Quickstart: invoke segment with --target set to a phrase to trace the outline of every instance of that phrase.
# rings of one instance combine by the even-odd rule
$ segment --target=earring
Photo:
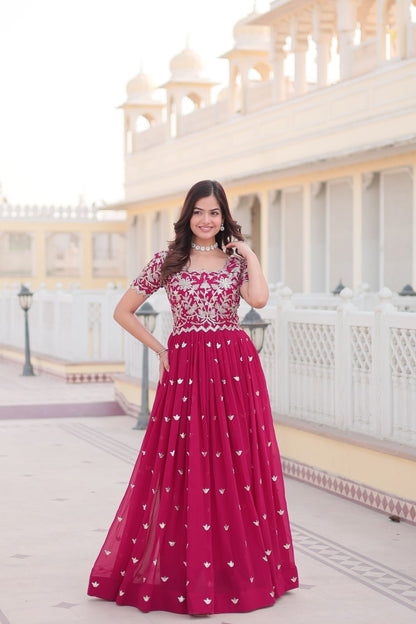
[[[220,231],[223,232],[225,228],[224,229],[224,224],[222,223],[220,227]]]

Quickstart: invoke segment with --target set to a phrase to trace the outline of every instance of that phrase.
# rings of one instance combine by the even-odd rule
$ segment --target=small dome
[[[148,75],[142,72],[140,72],[137,76],[128,82],[126,89],[129,101],[140,98],[144,96],[151,96],[155,89],[154,83]]]
[[[235,47],[246,49],[246,48],[259,50],[268,49],[270,35],[269,26],[254,25],[247,23],[253,18],[261,14],[260,13],[254,12],[243,18],[236,23],[233,29],[233,35],[235,42]]]
[[[181,80],[185,79],[190,80],[201,78],[203,76],[204,68],[203,62],[199,54],[189,48],[185,48],[184,50],[172,58],[170,62],[171,80]]]

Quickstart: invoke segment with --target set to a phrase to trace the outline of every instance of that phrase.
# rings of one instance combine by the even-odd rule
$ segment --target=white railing
[[[196,109],[188,114],[181,117],[180,122],[180,134],[185,135],[203,130],[211,127],[215,125],[223,123],[227,121],[229,117],[229,102],[226,100],[220,100],[215,103],[199,109]]]
[[[394,296],[387,288],[380,291],[376,308],[371,311],[361,311],[352,303],[353,297],[350,289],[345,289],[340,297],[336,298],[337,308],[320,310],[296,308],[290,289],[281,289],[275,305],[264,308],[260,315],[271,323],[266,331],[261,358],[269,390],[272,408],[274,413],[341,430],[365,434],[377,439],[386,439],[416,447],[416,313],[400,312],[393,304]],[[167,300],[159,294],[150,300],[159,313],[156,332],[160,340],[165,344],[172,326]],[[126,338],[126,368],[132,376],[141,378],[142,348],[132,338]],[[150,355],[150,380],[156,386],[158,374],[157,358]],[[249,308],[241,306],[241,318]]]
[[[62,206],[56,205],[12,205],[4,203],[0,203],[0,221],[7,221],[23,220],[34,221],[92,221],[125,220],[125,211],[106,210],[105,206],[85,205]]]
[[[150,127],[143,131],[134,133],[133,146],[133,151],[137,151],[151,147],[155,145],[160,144],[166,142],[169,138],[169,125],[165,122]]]
[[[72,362],[111,361],[122,361],[124,357],[124,346],[123,333],[112,317],[114,308],[123,292],[110,284],[106,290],[87,291],[76,289],[68,291],[58,288],[52,291],[42,288],[34,293],[33,303],[29,313],[30,342],[31,350],[35,353],[63,359]],[[0,289],[0,344],[24,349],[24,314],[19,305],[17,294],[20,288],[16,287]]]
[[[374,311],[360,311],[352,303],[352,293],[346,288],[342,293],[340,306],[335,311],[301,310],[294,309],[288,296],[278,304],[276,318],[279,348],[276,352],[278,388],[276,402],[277,412],[319,424],[325,424],[340,430],[362,433],[381,439],[388,439],[415,446],[416,440],[416,314],[409,312],[400,312],[393,306],[393,295],[387,288],[379,292],[379,304]]]
[[[357,76],[374,71],[378,64],[377,45],[377,38],[372,38],[358,45],[352,47],[353,65],[353,72],[354,76]]]
[[[295,307],[299,297],[293,297],[289,288],[280,288],[260,315],[271,323],[266,331],[261,358],[268,385],[272,408],[274,413],[341,430],[365,434],[380,439],[388,439],[416,447],[416,316],[415,312],[397,311],[393,294],[387,288],[379,292],[376,309],[360,310],[354,305],[352,292],[346,288],[337,299],[337,309],[309,309]],[[105,291],[54,290],[41,289],[35,293],[32,307],[29,313],[31,351],[75,362],[104,361],[126,361],[126,373],[140,381],[142,366],[142,347],[137,341],[122,331],[112,318],[114,308],[123,291],[110,286]],[[18,304],[17,287],[0,289],[0,344],[13,346],[20,349],[24,348],[24,315]],[[161,290],[149,300],[158,313],[155,334],[165,345],[173,325],[166,294]],[[149,381],[156,386],[158,377],[158,359],[149,353]],[[241,318],[249,310],[245,303],[241,308]]]
[[[265,82],[255,83],[251,84],[247,90],[247,112],[252,113],[266,108],[272,105],[272,81],[267,81]]]
[[[338,308],[340,303],[340,296],[329,293],[293,293],[291,299],[293,306],[298,309],[334,310]],[[357,309],[361,311],[374,311],[379,303],[379,297],[377,293],[369,290],[365,284],[352,294],[352,302]],[[396,291],[392,295],[392,303],[399,311],[416,312],[416,296],[406,295],[399,295]],[[276,284],[269,285],[270,294],[269,299],[269,305],[276,306],[281,296],[282,292],[288,289],[280,282]]]

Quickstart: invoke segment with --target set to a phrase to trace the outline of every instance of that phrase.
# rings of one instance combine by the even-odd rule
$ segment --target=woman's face
[[[195,204],[190,221],[190,227],[193,234],[194,242],[204,244],[213,244],[216,235],[220,230],[221,225],[223,221],[220,205],[214,195],[200,198]]]

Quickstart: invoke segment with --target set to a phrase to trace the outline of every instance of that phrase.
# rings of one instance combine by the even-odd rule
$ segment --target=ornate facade
[[[10,205],[6,202],[0,202],[0,287],[16,283],[29,283],[32,288],[37,289],[42,285],[47,288],[54,288],[58,282],[64,288],[98,289],[107,287],[108,281],[125,284],[127,224],[124,215],[99,210],[89,206],[64,207],[50,206],[18,206]]]
[[[128,98],[123,107],[125,122],[125,200],[113,208],[126,208],[129,216],[129,274],[133,276],[144,262],[172,236],[172,224],[188,187],[201,178],[216,178],[223,182],[231,199],[233,211],[263,263],[270,282],[283,282],[295,292],[326,292],[332,290],[340,280],[355,290],[366,284],[373,291],[385,285],[397,291],[407,283],[416,284],[416,80],[416,3],[411,0],[275,0],[265,14],[254,13],[237,22],[234,31],[235,46],[222,56],[229,62],[229,85],[220,92],[204,73],[201,58],[188,48],[171,60],[171,79],[163,86],[167,97],[163,103],[150,88],[151,81],[141,73],[128,87]],[[137,123],[146,119],[147,127]]]

